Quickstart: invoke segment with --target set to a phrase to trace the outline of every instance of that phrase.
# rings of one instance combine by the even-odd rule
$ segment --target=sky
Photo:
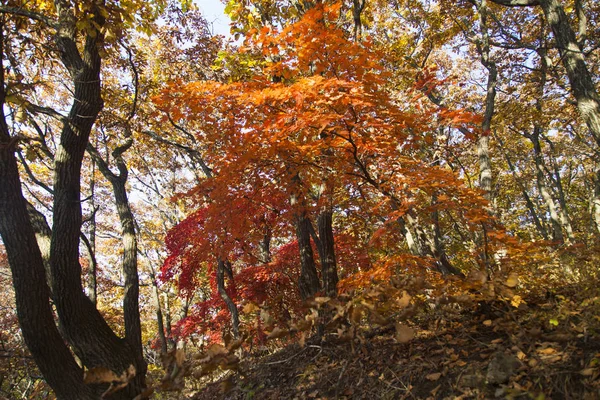
[[[228,37],[230,36],[229,23],[230,21],[227,15],[224,14],[225,5],[219,0],[195,0],[195,4],[199,7],[212,29],[214,34],[220,34]]]

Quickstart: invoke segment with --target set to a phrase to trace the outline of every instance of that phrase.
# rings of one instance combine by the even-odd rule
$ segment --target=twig
[[[317,348],[320,350],[317,356],[322,352],[322,348],[321,346],[313,345],[308,345],[301,350],[295,354],[286,359],[272,362],[266,363],[266,365],[273,365],[285,363],[291,360],[308,349],[309,348]]]
[[[335,388],[335,393],[334,397],[337,398],[338,398],[339,391],[342,378],[349,364],[349,360],[346,360],[338,378],[338,381]]]

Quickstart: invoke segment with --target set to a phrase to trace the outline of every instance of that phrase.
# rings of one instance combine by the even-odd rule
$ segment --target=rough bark
[[[296,218],[296,236],[299,248],[301,267],[299,281],[299,290],[302,299],[307,299],[314,296],[320,289],[320,283],[315,264],[313,252],[310,239],[311,222],[310,221],[305,213],[300,213]]]
[[[317,219],[317,228],[320,241],[319,246],[319,251],[321,266],[321,272],[323,283],[323,288],[326,295],[330,297],[337,297],[337,286],[338,280],[336,259],[335,252],[334,237],[332,225],[333,213],[331,209],[327,208],[321,212]]]
[[[45,216],[30,203],[28,201],[26,205],[32,227],[35,233],[37,244],[42,256],[46,273],[46,279],[49,287],[52,288],[52,278],[50,266],[50,248],[52,232],[48,224]]]
[[[61,61],[69,73],[73,86],[74,100],[60,134],[60,142],[54,159],[54,193],[52,235],[50,249],[50,261],[54,301],[65,337],[86,367],[104,366],[120,374],[136,361],[130,345],[116,336],[90,300],[84,293],[81,280],[81,266],[79,262],[79,243],[82,220],[80,179],[82,160],[92,127],[103,104],[100,91],[100,49],[102,36],[99,31],[87,34],[82,45],[78,45],[76,24],[71,2],[56,1],[58,19],[56,42]],[[112,396],[116,398],[132,398],[142,389],[134,384]],[[105,23],[99,11],[92,17],[96,27],[100,27]]]
[[[95,174],[96,166],[95,162],[92,162],[92,169],[90,183],[90,194],[92,213],[89,222],[89,244],[88,253],[89,267],[87,277],[88,296],[93,303],[97,304],[97,264],[95,255],[96,247],[96,216],[95,193]]]
[[[477,150],[479,162],[479,186],[483,190],[485,198],[489,201],[491,206],[493,202],[492,193],[492,178],[491,163],[489,153],[489,143],[491,124],[495,109],[495,104],[497,80],[498,73],[496,63],[490,56],[490,51],[489,36],[487,22],[487,17],[488,9],[486,0],[481,0],[478,6],[481,26],[481,39],[477,45],[480,55],[482,64],[488,71],[485,104],[484,118],[481,125],[482,133],[478,140]]]
[[[136,369],[140,372],[136,377],[140,386],[144,386],[143,376],[146,372],[147,366],[143,358],[143,349],[141,335],[141,326],[139,308],[139,283],[137,259],[138,249],[134,216],[129,201],[126,188],[128,169],[122,157],[123,153],[132,146],[133,141],[129,138],[124,145],[118,147],[113,152],[120,174],[113,173],[106,162],[99,155],[95,150],[88,146],[88,151],[92,156],[100,171],[111,184],[113,189],[114,198],[121,227],[123,254],[122,266],[124,278],[124,288],[123,307],[125,327],[125,337],[136,354]]]
[[[41,372],[59,399],[92,399],[97,398],[89,387],[83,384],[83,371],[76,363],[56,327],[49,301],[50,292],[47,284],[43,258],[37,243],[35,233],[29,218],[26,201],[23,197],[15,153],[17,139],[10,136],[4,113],[5,88],[4,69],[0,64],[0,234],[6,250],[14,284],[18,319],[24,339]],[[4,54],[2,45],[4,41],[3,32],[4,27],[0,25],[0,60]]]

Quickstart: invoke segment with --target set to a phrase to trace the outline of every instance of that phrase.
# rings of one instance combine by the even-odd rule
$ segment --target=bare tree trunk
[[[534,157],[536,172],[536,182],[538,190],[548,210],[553,230],[553,240],[560,242],[564,241],[561,224],[555,203],[547,187],[545,180],[545,175],[543,167],[543,157],[539,140],[539,136],[541,129],[540,127],[536,125],[532,134],[528,136],[532,143],[534,148]]]

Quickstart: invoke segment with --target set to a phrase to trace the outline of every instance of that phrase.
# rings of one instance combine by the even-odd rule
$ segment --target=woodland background
[[[46,398],[83,399],[200,396],[207,381],[224,378],[222,389],[247,398],[266,387],[244,383],[235,371],[249,371],[244,361],[282,349],[322,350],[304,361],[340,377],[316,389],[285,381],[299,391],[271,395],[332,398],[359,394],[340,387],[350,362],[329,353],[330,365],[319,364],[324,342],[344,343],[350,353],[388,337],[387,346],[415,346],[428,355],[431,337],[456,341],[466,354],[450,352],[451,369],[477,365],[465,352],[480,352],[457,328],[512,354],[522,373],[516,378],[485,379],[519,395],[598,398],[599,350],[590,345],[598,338],[598,275],[600,224],[600,22],[600,3],[587,0],[354,0],[350,1],[232,0],[226,2],[233,40],[211,34],[210,25],[192,3],[161,0],[0,1],[0,231],[4,246],[0,253],[0,395],[9,398]],[[481,380],[469,386],[452,370],[424,374],[427,396],[456,395],[456,386],[430,386],[443,376],[457,378],[474,396],[489,396]],[[386,382],[387,395],[408,395],[414,386],[397,389],[395,378],[374,368],[374,382]],[[269,363],[280,367],[301,353]]]

